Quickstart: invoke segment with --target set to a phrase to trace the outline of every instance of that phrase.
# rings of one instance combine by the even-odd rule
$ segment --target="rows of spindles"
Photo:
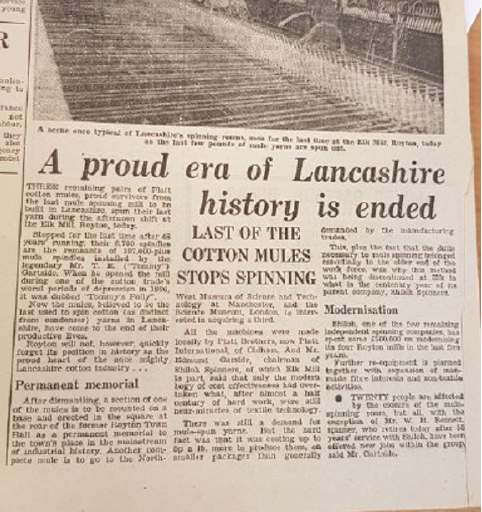
[[[116,121],[197,124],[206,123],[230,126],[271,127],[283,128],[297,125],[328,129],[439,132],[443,132],[443,97],[439,87],[354,58],[345,54],[309,47],[260,25],[226,16],[182,0],[163,0],[162,4],[147,0],[138,0],[138,3],[106,0],[100,6],[95,0],[66,0],[60,5],[54,0],[42,0],[43,11],[50,19],[53,49],[57,56],[63,84],[68,99],[78,119]],[[124,107],[130,105],[129,113]]]
[[[340,97],[349,99],[365,106],[385,113],[403,122],[416,127],[420,132],[437,133],[443,132],[443,95],[439,85],[425,82],[417,78],[357,60],[344,54],[312,47],[304,46],[282,34],[271,32],[260,26],[255,26],[226,18],[221,19],[215,14],[196,9],[195,18],[216,37],[221,39],[228,45],[236,45],[254,58],[266,60],[285,74],[300,77],[310,83],[329,90]],[[184,13],[189,16],[189,8]]]
[[[347,7],[343,9],[343,14],[354,17],[359,18],[365,19],[370,21],[389,24],[393,23],[393,19],[389,12],[385,12],[377,11],[372,9],[357,7]]]
[[[415,30],[422,32],[434,34],[442,34],[442,23],[441,19],[431,17],[427,16],[409,16],[404,17],[404,26],[410,29]]]
[[[431,3],[415,2],[410,9],[410,13],[411,13],[417,16],[423,16],[435,18],[441,18],[440,8],[438,2]]]
[[[430,12],[401,14],[400,17],[400,22],[403,27],[410,29],[433,34],[442,34],[442,24],[441,17],[431,11]],[[388,12],[377,11],[372,9],[357,7],[344,7],[343,14],[351,17],[364,19],[373,22],[393,25],[396,19],[395,15]]]

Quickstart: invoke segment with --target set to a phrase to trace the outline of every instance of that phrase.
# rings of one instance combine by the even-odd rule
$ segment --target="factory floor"
[[[45,52],[54,62],[36,77],[36,118],[41,119],[55,117],[55,104],[45,100],[41,85],[49,82],[49,67],[54,69],[70,117],[75,120],[114,123],[235,127],[307,130],[385,132],[412,131],[408,127],[385,113],[375,111],[334,93],[330,88],[314,84],[288,68],[263,57],[263,38],[259,47],[259,55],[250,48],[249,23],[239,20],[240,30],[244,39],[235,44],[232,32],[236,19],[223,26],[223,17],[186,0],[116,0],[64,0],[39,0],[41,22],[45,27],[51,52]],[[266,46],[275,41],[266,35]],[[230,32],[230,38],[222,35],[224,28]],[[205,24],[206,16],[212,16],[212,23]],[[66,108],[61,108],[58,115],[65,115]]]

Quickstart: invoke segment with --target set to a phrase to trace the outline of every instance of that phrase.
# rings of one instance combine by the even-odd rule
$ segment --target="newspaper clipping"
[[[291,512],[465,507],[479,505],[478,329],[470,138],[468,120],[463,3],[441,0],[61,0],[0,0],[0,151],[1,267],[0,512],[108,511],[197,512]]]

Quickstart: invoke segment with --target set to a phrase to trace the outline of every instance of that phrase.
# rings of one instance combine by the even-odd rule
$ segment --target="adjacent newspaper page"
[[[199,512],[305,512],[466,507],[479,504],[479,342],[472,183],[463,2],[449,0],[45,0],[0,0],[0,207],[1,213],[0,288],[0,512],[106,511]]]

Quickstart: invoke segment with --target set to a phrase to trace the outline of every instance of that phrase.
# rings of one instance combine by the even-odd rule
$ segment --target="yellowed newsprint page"
[[[479,505],[479,328],[463,1],[451,0],[35,0],[0,0],[0,512],[323,512],[466,507]]]

